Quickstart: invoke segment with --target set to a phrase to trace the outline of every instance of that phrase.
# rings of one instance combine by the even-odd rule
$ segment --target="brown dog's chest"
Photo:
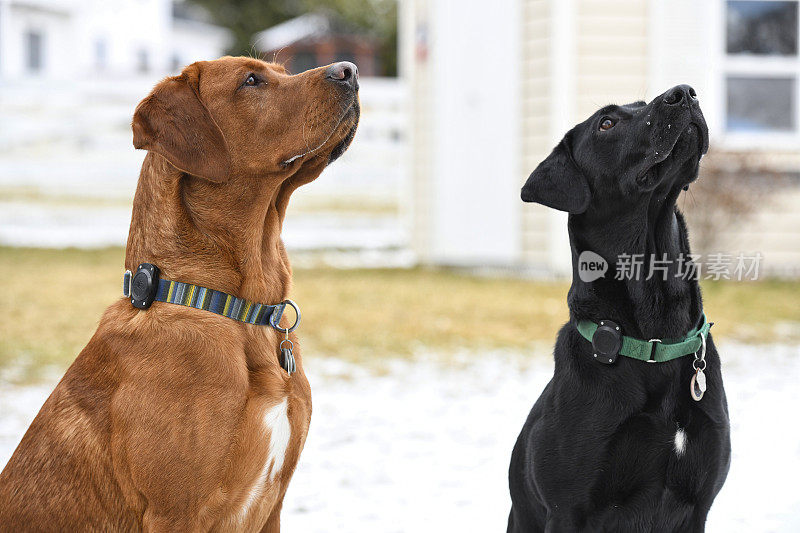
[[[280,366],[278,360],[279,335],[272,329],[236,323],[229,319],[178,307],[159,306],[148,311],[147,322],[154,322],[163,312],[171,315],[171,334],[154,335],[164,352],[151,365],[125,365],[134,386],[127,395],[127,385],[119,396],[116,411],[120,413],[117,456],[127,456],[130,484],[131,493],[144,493],[147,510],[166,495],[174,499],[174,487],[182,486],[180,498],[193,520],[190,528],[219,531],[259,531],[278,510],[304,445],[311,417],[311,395],[299,352],[295,348],[298,370],[290,376]],[[185,326],[185,336],[180,339],[174,334]],[[163,440],[165,429],[175,439]],[[176,349],[179,341],[189,352]],[[193,479],[188,485],[182,480]]]
[[[268,519],[285,492],[304,445],[310,421],[311,407],[310,387],[301,367],[290,376],[277,363],[277,351],[273,343],[255,342],[245,349],[249,365],[259,362],[269,362],[269,364],[249,369],[249,390],[242,417],[232,448],[228,472],[230,496],[215,530],[259,530]]]
[[[244,410],[244,416],[234,443],[228,470],[230,497],[216,529],[223,530],[244,530],[259,529],[269,518],[278,501],[282,498],[304,445],[310,421],[310,396],[303,392],[308,389],[304,375],[295,374],[290,378],[294,382],[285,396],[276,395],[274,391],[258,393],[259,386],[255,384]]]

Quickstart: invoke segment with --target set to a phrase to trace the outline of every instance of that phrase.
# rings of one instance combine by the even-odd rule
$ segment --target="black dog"
[[[570,320],[560,331],[556,343],[554,376],[531,411],[514,448],[510,466],[511,509],[508,532],[640,531],[644,532],[703,531],[708,510],[727,476],[730,460],[729,417],[718,356],[706,324],[697,278],[680,272],[691,266],[686,226],[675,204],[679,193],[698,177],[699,160],[708,148],[708,130],[693,89],[683,84],[668,91],[652,101],[605,107],[569,131],[552,153],[535,169],[522,189],[522,199],[568,212],[574,278],[568,297]],[[582,281],[578,257],[589,250],[608,262],[607,274],[593,281]],[[617,275],[632,254],[645,254],[641,275]],[[586,325],[602,326],[588,341]]]

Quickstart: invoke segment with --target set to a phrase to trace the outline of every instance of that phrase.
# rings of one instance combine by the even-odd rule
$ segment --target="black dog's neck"
[[[609,220],[607,212],[601,221],[590,212],[579,215],[569,215],[569,229],[573,267],[573,278],[568,300],[572,321],[586,319],[596,322],[607,319],[620,323],[626,335],[647,339],[653,338],[674,339],[683,337],[690,329],[696,327],[702,312],[702,302],[698,283],[695,276],[682,277],[679,271],[688,269],[690,252],[685,224],[681,215],[667,198],[658,206],[643,204],[630,210],[617,212]],[[608,262],[608,270],[603,277],[591,282],[585,282],[580,279],[578,260],[580,253],[588,250],[597,253]],[[641,261],[641,270],[638,274],[625,266]],[[653,258],[661,262],[654,266],[665,268],[665,272],[651,268]],[[609,228],[614,228],[613,234],[609,234]]]

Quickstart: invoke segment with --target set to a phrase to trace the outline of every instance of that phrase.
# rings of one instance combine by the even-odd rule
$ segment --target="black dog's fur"
[[[515,445],[510,466],[511,509],[508,532],[634,531],[638,532],[703,531],[708,510],[727,476],[730,460],[729,419],[718,354],[710,335],[707,341],[707,392],[699,403],[690,398],[693,355],[654,365],[620,356],[613,366],[593,361],[591,344],[576,330],[576,321],[609,319],[620,325],[624,334],[641,339],[680,339],[700,324],[703,308],[698,282],[677,277],[678,254],[690,254],[686,226],[675,204],[680,191],[697,178],[700,158],[708,149],[708,131],[693,89],[678,85],[652,101],[605,107],[567,133],[563,140],[532,173],[522,190],[522,199],[570,212],[568,226],[572,252],[573,280],[568,297],[570,320],[559,332],[554,351],[555,374],[530,413]],[[666,281],[659,272],[647,281],[647,262],[641,279],[614,280],[619,254],[643,254],[671,260]],[[584,283],[578,275],[577,256],[586,249],[598,253],[610,264],[608,273],[594,282]],[[675,436],[680,427],[686,436],[684,453],[676,453]],[[607,117],[615,123],[608,131],[599,127]]]

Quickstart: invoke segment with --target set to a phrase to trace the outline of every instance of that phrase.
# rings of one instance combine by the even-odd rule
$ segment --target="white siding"
[[[432,215],[434,209],[431,185],[433,178],[433,102],[431,74],[431,64],[429,59],[431,24],[430,3],[426,0],[407,0],[401,3],[401,26],[399,34],[401,46],[401,74],[407,79],[410,89],[410,107],[411,183],[409,192],[412,226],[411,245],[419,259],[424,262],[430,262]]]
[[[648,72],[647,60],[648,10],[646,2],[635,0],[525,0],[524,5],[523,62],[523,121],[522,136],[524,177],[545,157],[569,128],[603,105],[610,103],[625,103],[644,98],[647,92]],[[571,261],[566,224],[566,214],[532,204],[523,205],[522,229],[522,256],[526,267],[562,275],[569,274]]]
[[[523,5],[522,58],[523,64],[521,85],[522,91],[521,158],[521,170],[517,183],[521,187],[528,175],[549,152],[554,144],[554,133],[551,125],[552,95],[556,84],[551,71],[552,39],[551,7],[549,0],[524,0]],[[521,247],[523,264],[528,267],[549,270],[552,257],[550,236],[552,219],[548,209],[537,204],[522,204],[521,209]],[[518,190],[514,199],[521,203]]]
[[[614,103],[622,104],[645,98],[648,86],[648,3],[640,0],[579,0],[577,8],[577,39],[576,52],[577,56],[576,103],[574,110],[573,123],[580,121],[603,105]]]

